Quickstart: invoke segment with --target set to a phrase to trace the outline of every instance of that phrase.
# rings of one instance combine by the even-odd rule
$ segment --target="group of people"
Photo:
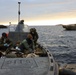
[[[27,38],[22,41],[21,42],[16,44],[15,48],[19,50],[19,51],[24,53],[26,51],[24,50],[29,50],[29,52],[33,52],[34,49],[36,45],[37,41],[39,37],[38,38],[38,33],[37,33],[35,28],[31,28],[29,33],[27,34]],[[12,42],[10,38],[8,38],[9,33],[8,36],[5,32],[3,33],[2,34],[2,35],[0,39],[0,51],[5,51],[9,48],[13,47],[13,40]]]
[[[26,51],[24,50],[29,50],[29,52],[33,52],[33,50],[34,50],[37,43],[38,37],[39,39],[38,33],[37,33],[35,28],[31,28],[29,33],[28,34],[26,39],[24,39],[19,45],[18,44],[16,48],[20,50],[20,51],[24,53]]]

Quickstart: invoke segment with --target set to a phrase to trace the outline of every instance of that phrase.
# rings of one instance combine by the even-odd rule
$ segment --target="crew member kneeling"
[[[21,52],[25,53],[27,49],[29,52],[33,52],[33,44],[34,46],[32,39],[33,38],[31,34],[28,34],[26,39],[25,39],[20,43],[19,48]]]
[[[10,47],[12,45],[12,41],[8,38],[7,34],[4,32],[3,34],[2,32],[2,37],[0,39],[0,50],[2,51],[6,51],[6,49]]]

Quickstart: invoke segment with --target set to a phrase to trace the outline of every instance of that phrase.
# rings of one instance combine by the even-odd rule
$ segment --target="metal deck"
[[[48,75],[49,64],[48,61],[49,63],[48,57],[34,57],[32,58],[1,58],[0,61],[0,75]]]

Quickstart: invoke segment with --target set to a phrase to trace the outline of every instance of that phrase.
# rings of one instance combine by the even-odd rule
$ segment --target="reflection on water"
[[[76,31],[67,31],[62,28],[62,26],[45,26],[41,27],[35,27],[37,30],[39,34],[39,39],[41,42],[45,42],[45,43],[47,47],[53,54],[56,60],[56,61],[64,63],[76,63]]]

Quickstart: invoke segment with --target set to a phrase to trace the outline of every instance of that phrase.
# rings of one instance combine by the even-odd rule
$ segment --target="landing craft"
[[[21,75],[57,75],[59,74],[58,65],[55,61],[51,52],[50,53],[50,49],[49,51],[46,47],[43,46],[45,45],[43,45],[39,43],[38,43],[33,53],[29,53],[19,54],[15,53],[17,52],[17,49],[12,48],[10,49],[11,51],[7,54],[5,54],[5,55],[1,57],[0,62],[0,75],[18,75],[16,74]],[[14,31],[9,31],[8,37],[12,39],[14,44],[19,40],[20,41],[21,41],[26,38],[26,37],[29,32],[25,31],[26,32],[17,32],[13,30]],[[28,26],[27,28],[29,29]]]

